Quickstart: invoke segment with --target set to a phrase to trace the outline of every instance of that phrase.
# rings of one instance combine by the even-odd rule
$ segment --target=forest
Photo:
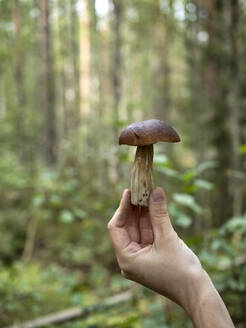
[[[198,256],[223,299],[237,328],[246,328],[246,64],[246,2],[241,0],[0,0],[0,232],[0,327],[24,327],[19,324],[29,321],[36,323],[25,327],[56,327],[56,320],[37,325],[37,320],[44,317],[51,319],[68,310],[65,317],[60,323],[60,328],[99,327],[144,328],[167,327],[171,328],[192,327],[191,321],[178,305],[121,276],[106,226],[118,206],[123,189],[130,187],[130,174],[134,158],[135,147],[120,146],[118,141],[121,131],[131,123],[151,119],[161,119],[173,126],[182,139],[178,144],[159,143],[155,146],[154,165],[154,184],[165,189],[171,221],[179,235]],[[69,310],[80,308],[76,315]]]

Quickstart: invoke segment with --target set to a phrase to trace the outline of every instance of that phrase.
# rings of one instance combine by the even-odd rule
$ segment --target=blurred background
[[[172,221],[179,234],[198,255],[223,298],[237,327],[246,327],[246,64],[246,2],[241,0],[24,0],[0,0],[0,245],[0,326],[4,327],[81,305],[88,311],[82,318],[61,324],[61,328],[94,327],[172,327],[192,327],[191,322],[177,305],[121,277],[107,232],[107,224],[118,205],[122,190],[130,186],[130,172],[134,158],[134,147],[118,146],[118,137],[122,129],[132,122],[154,118],[161,119],[171,124],[181,136],[182,142],[174,145],[160,144],[155,146],[154,170],[155,184],[163,187],[167,194]],[[108,297],[126,292],[127,300],[106,306]]]

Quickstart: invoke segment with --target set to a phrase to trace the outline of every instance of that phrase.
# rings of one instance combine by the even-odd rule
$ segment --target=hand
[[[172,226],[168,215],[164,192],[160,188],[156,188],[151,195],[149,203],[149,208],[133,206],[130,202],[130,191],[126,190],[123,194],[120,206],[111,220],[108,225],[118,261],[123,276],[140,283],[175,301],[182,305],[187,298],[188,289],[187,287],[191,282],[191,278],[202,275],[202,269],[199,260],[177,235]]]
[[[191,317],[194,323],[201,327],[210,327],[205,319],[206,325],[202,325],[201,321],[204,316],[204,310],[202,314],[200,309],[204,306],[210,308],[209,304],[218,311],[223,313],[230,324],[228,327],[233,327],[233,325],[223,303],[208,276],[202,267],[198,258],[177,235],[173,228],[168,214],[166,201],[164,191],[160,188],[155,188],[150,197],[148,208],[142,207],[140,208],[131,204],[129,190],[124,191],[120,205],[108,226],[122,275],[127,278],[137,282],[171,299],[182,306]],[[222,327],[212,320],[213,327]],[[223,316],[223,327],[227,327],[225,323]],[[217,302],[218,297],[222,302]],[[211,303],[216,302],[216,306]]]

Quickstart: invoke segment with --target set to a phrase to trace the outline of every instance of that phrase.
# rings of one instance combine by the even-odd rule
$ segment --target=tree
[[[216,186],[213,196],[213,205],[214,222],[218,225],[226,221],[232,214],[232,200],[230,192],[230,180],[228,174],[228,170],[230,167],[230,152],[227,150],[230,149],[230,139],[228,131],[228,122],[229,112],[227,100],[227,96],[229,88],[228,77],[228,62],[229,58],[228,49],[228,23],[226,14],[228,8],[226,3],[220,0],[212,0],[205,4],[208,12],[207,26],[208,36],[208,42],[204,57],[204,61],[206,69],[205,76],[205,83],[209,109],[210,113],[207,120],[206,129],[209,136],[210,146],[215,153],[214,159],[218,162],[218,166],[217,170],[212,178]]]
[[[121,0],[113,0],[114,12],[114,23],[113,27],[114,33],[113,58],[112,72],[113,92],[113,118],[115,135],[116,141],[118,138],[118,129],[119,113],[122,95],[122,83],[121,79],[122,69],[122,56],[121,52],[122,44],[122,13],[123,9]]]
[[[50,21],[50,4],[49,0],[41,0],[40,3],[41,21],[40,19],[41,29],[41,46],[42,64],[41,79],[42,83],[40,93],[41,91],[41,100],[42,102],[39,109],[44,112],[44,120],[43,129],[44,139],[43,146],[44,157],[47,164],[54,164],[57,160],[57,135],[56,128],[55,87],[55,83],[53,61],[52,39]]]
[[[24,121],[25,123],[27,113],[26,110],[26,105],[27,105],[26,101],[25,86],[23,72],[23,64],[24,66],[23,57],[24,59],[23,52],[22,25],[23,25],[22,18],[21,8],[21,4],[19,0],[15,0],[13,6],[13,19],[15,27],[14,43],[15,47],[14,52],[14,73],[17,101],[16,107],[17,111],[16,128],[18,132],[20,137],[18,143],[19,144],[18,148],[19,156],[22,161],[26,158],[26,154],[24,150],[26,150],[26,134],[24,126],[25,126]]]
[[[89,0],[79,0],[85,5],[85,9],[80,15],[80,73],[80,94],[81,98],[80,102],[81,110],[81,115],[84,120],[88,118],[90,114],[90,91],[91,87],[90,83],[91,75],[91,50],[90,27],[90,13]]]
[[[232,200],[232,210],[233,216],[240,216],[242,213],[242,189],[241,182],[237,175],[241,168],[239,149],[241,144],[241,132],[240,125],[241,121],[240,116],[240,109],[241,105],[239,88],[240,84],[239,65],[240,67],[239,30],[240,15],[239,0],[230,0],[230,12],[229,35],[230,50],[229,73],[229,79],[230,83],[228,95],[229,119],[229,132],[231,144],[231,161],[230,165],[231,169],[230,178],[230,192]]]

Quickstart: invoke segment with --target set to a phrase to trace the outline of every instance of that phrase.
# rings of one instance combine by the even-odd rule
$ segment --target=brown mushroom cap
[[[153,120],[149,120],[141,122],[137,122],[130,125],[126,127],[127,128],[121,132],[119,139],[119,145],[124,144],[134,146],[144,146],[154,144],[160,141],[165,142],[179,142],[180,138],[176,131],[169,125],[163,121],[154,119]]]

